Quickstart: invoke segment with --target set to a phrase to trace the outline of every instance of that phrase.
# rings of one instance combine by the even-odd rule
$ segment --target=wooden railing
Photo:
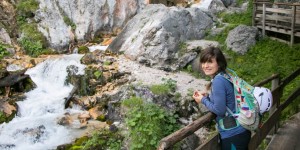
[[[295,40],[295,36],[300,37],[300,12],[299,8],[296,7],[300,5],[300,4],[279,3],[261,2],[254,2],[253,5],[253,9],[252,22],[253,26],[255,26],[263,30],[262,31],[263,36],[266,35],[266,31],[270,31],[283,34],[290,35],[290,45],[293,45]],[[286,42],[285,40],[278,38],[275,39]]]
[[[250,142],[249,146],[249,150],[255,150],[259,146],[263,139],[265,139],[268,134],[272,134],[277,132],[280,115],[283,110],[300,95],[300,86],[285,100],[283,104],[280,105],[280,100],[282,97],[283,91],[286,85],[288,84],[300,75],[300,68],[286,78],[281,81],[278,74],[272,76],[258,83],[254,84],[254,86],[262,86],[270,82],[271,82],[272,86],[271,88],[273,97],[273,104],[271,109],[269,113],[269,116],[259,129],[259,130],[253,133]],[[209,113],[196,120],[192,123],[177,131],[161,140],[157,149],[162,150],[171,149],[173,145],[174,145],[193,133],[215,118],[215,116],[213,113]],[[219,149],[218,138],[218,134],[216,133],[207,140],[200,145],[196,150],[212,150]]]

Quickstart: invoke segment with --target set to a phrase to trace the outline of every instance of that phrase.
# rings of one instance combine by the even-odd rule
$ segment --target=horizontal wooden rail
[[[197,130],[203,126],[207,123],[214,119],[216,116],[212,113],[210,112],[200,118],[194,121],[190,124],[173,133],[166,137],[161,140],[157,149],[158,150],[163,150],[171,148],[174,145],[178,142],[190,135],[194,133]]]
[[[279,74],[274,74],[268,78],[265,79],[259,82],[254,84],[253,86],[262,86],[273,80],[277,78],[279,78]]]
[[[300,68],[299,68],[290,75],[282,80],[282,86],[285,86],[293,80],[298,76],[300,75]]]
[[[294,91],[287,99],[284,103],[280,105],[280,109],[284,110],[289,104],[293,102],[293,100],[295,100],[299,95],[300,97],[300,87]]]
[[[266,30],[275,32],[289,35],[291,34],[291,31],[289,30],[283,29],[279,29],[276,27],[266,26],[265,29]],[[297,33],[296,31],[295,36],[300,37],[300,33],[298,31]],[[262,29],[263,27],[258,25],[257,27]]]

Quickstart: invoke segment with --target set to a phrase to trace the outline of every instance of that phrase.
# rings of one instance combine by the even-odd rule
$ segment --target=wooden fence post
[[[263,3],[263,10],[262,23],[262,35],[265,36],[265,25],[266,11],[266,3]]]
[[[275,96],[277,97],[273,97],[273,102],[275,102],[277,103],[273,105],[270,110],[269,114],[272,115],[280,105],[280,99],[282,95],[282,90],[284,89],[280,89],[280,93],[277,95]],[[279,87],[280,83],[280,78],[276,78],[272,80],[272,85],[271,89],[272,91],[277,88]],[[271,133],[271,135],[277,132],[279,126],[279,122],[275,124],[274,128],[271,129],[269,133],[269,136]]]
[[[291,47],[294,43],[294,32],[295,28],[294,30],[295,26],[295,22],[296,10],[296,5],[293,5],[292,8],[291,25],[291,29],[290,38],[291,36],[290,42]]]
[[[255,22],[257,7],[256,9],[257,5],[254,1],[253,3],[253,7],[252,18],[252,26],[256,26]]]

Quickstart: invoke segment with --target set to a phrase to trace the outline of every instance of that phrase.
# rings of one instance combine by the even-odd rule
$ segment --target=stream
[[[49,59],[26,71],[36,85],[36,88],[24,94],[27,98],[22,101],[17,102],[18,106],[18,112],[15,118],[8,123],[4,123],[0,125],[0,149],[15,150],[35,150],[56,149],[57,146],[62,144],[69,143],[77,136],[75,130],[79,130],[75,127],[67,127],[57,124],[58,119],[64,116],[65,113],[79,113],[83,111],[80,108],[64,109],[64,98],[68,96],[73,87],[72,85],[65,85],[67,74],[66,68],[71,65],[77,66],[78,70],[77,74],[84,74],[84,70],[85,66],[80,63],[80,60],[83,55],[74,54],[70,55],[64,55],[58,58]],[[80,124],[78,121],[78,127]]]

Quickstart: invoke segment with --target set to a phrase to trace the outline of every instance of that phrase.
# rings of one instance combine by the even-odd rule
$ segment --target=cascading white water
[[[35,67],[27,70],[26,74],[28,74],[37,86],[35,89],[25,94],[27,98],[23,101],[18,102],[18,116],[8,123],[3,123],[0,127],[0,149],[27,150],[37,150],[54,149],[59,145],[67,143],[73,140],[71,129],[57,124],[57,119],[63,116],[66,111],[71,112],[80,112],[80,110],[71,109],[67,110],[64,109],[64,98],[68,96],[73,87],[72,85],[65,85],[65,80],[67,76],[67,72],[66,68],[71,65],[78,66],[78,74],[84,74],[84,65],[80,64],[80,59],[83,55],[74,54],[72,55],[67,55],[60,58],[46,60]]]

